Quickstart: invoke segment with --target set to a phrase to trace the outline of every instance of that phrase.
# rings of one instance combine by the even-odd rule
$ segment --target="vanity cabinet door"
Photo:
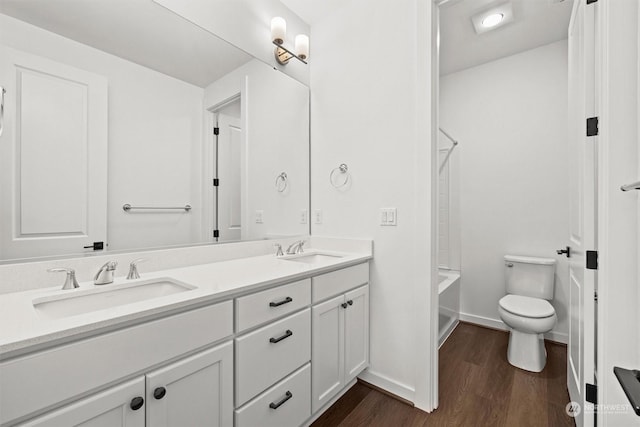
[[[71,426],[94,427],[145,427],[145,406],[147,402],[144,398],[145,392],[145,385],[144,376],[124,383],[88,397],[20,425],[24,427],[48,427]]]
[[[146,403],[147,427],[171,427],[232,426],[233,419],[233,342],[228,342],[212,349],[204,351],[152,372],[146,374]]]
[[[344,309],[342,305],[344,301],[344,294],[312,307],[312,412],[314,413],[324,406],[331,398],[344,387]]]
[[[364,369],[368,366],[369,360],[369,286],[364,286],[345,294],[345,301],[348,306],[344,311],[345,319],[345,385],[353,379]]]

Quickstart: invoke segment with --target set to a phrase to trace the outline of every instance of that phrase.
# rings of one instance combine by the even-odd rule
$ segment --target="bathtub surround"
[[[567,41],[561,41],[486,64],[441,77],[441,125],[462,142],[452,157],[459,157],[461,223],[461,319],[496,328],[505,328],[498,315],[497,302],[505,293],[502,255],[506,253],[557,258],[554,305],[559,321],[546,338],[561,342],[567,342],[568,324],[568,275],[566,258],[555,255],[555,250],[566,245],[569,214],[568,210],[567,93]]]

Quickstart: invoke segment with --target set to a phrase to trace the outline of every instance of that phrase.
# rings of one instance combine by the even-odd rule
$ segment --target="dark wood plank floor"
[[[355,385],[317,420],[313,423],[312,427],[361,426],[405,426],[409,427],[438,426],[526,426],[545,427],[575,426],[574,420],[565,414],[565,406],[569,401],[566,385],[566,346],[548,342],[546,346],[548,355],[545,369],[540,373],[531,373],[511,366],[506,359],[508,340],[508,333],[461,322],[453,333],[441,348],[439,354],[439,382],[440,404],[437,410],[429,414],[360,383]]]

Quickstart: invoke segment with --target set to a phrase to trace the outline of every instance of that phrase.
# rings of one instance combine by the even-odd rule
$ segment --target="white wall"
[[[2,29],[2,44],[104,76],[108,81],[108,124],[108,238],[110,249],[136,248],[193,242],[198,236],[201,204],[199,191],[193,191],[200,183],[193,185],[199,172],[202,131],[202,105],[203,89],[111,55],[1,14],[0,25]],[[121,208],[126,202],[135,205],[183,205],[190,202],[195,209],[190,214],[127,214]]]
[[[312,211],[319,208],[323,214],[323,224],[312,224],[312,235],[374,238],[375,254],[371,269],[371,366],[364,378],[429,410],[429,352],[438,346],[432,342],[428,318],[430,314],[431,230],[431,165],[430,124],[431,77],[430,73],[431,17],[430,2],[377,0],[374,8],[368,0],[345,1],[339,11],[314,24],[311,32],[313,63],[311,70],[311,159]],[[341,163],[348,164],[351,182],[345,189],[334,189],[329,182],[329,173]],[[380,208],[397,207],[398,227],[380,227]],[[393,21],[392,35],[384,30]]]
[[[270,30],[271,19],[276,16],[282,16],[287,21],[287,36],[284,45],[292,50],[294,43],[294,37],[298,34],[309,34],[309,26],[278,0],[236,0],[232,1],[220,0],[153,0],[158,3],[227,41],[257,58],[289,75],[305,84],[309,84],[309,71],[310,67],[294,59],[284,66],[277,63],[274,54],[275,46],[271,43]],[[314,41],[311,39],[311,48],[309,57],[312,62],[314,54],[313,49]]]
[[[440,125],[461,142],[452,156],[459,156],[460,169],[461,237],[461,310],[463,319],[499,327],[498,301],[505,294],[502,256],[506,254],[515,254],[556,258],[558,262],[554,304],[559,320],[550,337],[565,342],[568,329],[568,270],[566,258],[555,255],[555,250],[565,246],[568,238],[568,217],[567,44],[565,40],[462,71],[441,77],[440,96]]]
[[[210,109],[237,94],[241,94],[243,140],[247,147],[243,178],[243,218],[242,239],[255,239],[268,237],[307,234],[309,229],[308,220],[302,224],[300,211],[309,209],[309,87],[255,59],[218,80],[205,89],[204,109]],[[275,178],[284,171],[288,177],[286,189],[282,192],[276,191]],[[256,223],[254,213],[259,210],[263,212],[263,223]]]

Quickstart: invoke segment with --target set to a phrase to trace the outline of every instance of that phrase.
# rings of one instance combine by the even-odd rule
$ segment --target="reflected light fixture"
[[[309,55],[309,37],[303,34],[297,35],[295,38],[293,51],[285,47],[284,42],[286,35],[286,21],[280,17],[274,17],[271,21],[271,35],[272,43],[276,46],[275,51],[275,57],[278,63],[285,66],[291,58],[295,58],[307,65],[307,59]]]

